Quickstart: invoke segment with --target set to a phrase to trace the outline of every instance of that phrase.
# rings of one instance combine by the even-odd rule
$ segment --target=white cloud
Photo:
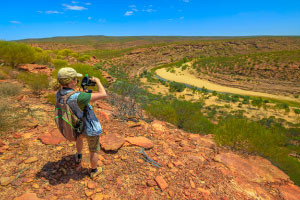
[[[126,11],[124,15],[127,16],[133,15],[133,11]]]
[[[98,22],[99,22],[103,23],[107,21],[104,19],[99,19]]]
[[[67,4],[63,4],[64,8],[65,6],[67,10],[76,10],[77,11],[86,10],[87,8],[80,6],[72,6]]]
[[[154,12],[156,11],[150,8],[148,9],[144,9],[141,11],[146,12],[150,12],[148,13],[152,12]]]
[[[22,22],[18,21],[12,20],[14,21],[10,21],[10,23],[17,24],[22,24],[20,23]]]
[[[92,4],[88,2],[89,3],[85,3],[85,5],[89,5],[88,6]]]
[[[54,11],[48,10],[50,11],[45,11],[46,14],[61,14],[63,13],[58,11]]]
[[[88,17],[88,20],[91,20],[92,18],[93,17]]]
[[[184,18],[185,17],[180,17],[180,20],[183,20]]]
[[[132,8],[133,11],[138,12],[138,9],[134,8]]]
[[[76,1],[72,1],[73,5],[74,4],[80,3]]]
[[[191,1],[189,0],[182,0],[183,2],[188,3]]]

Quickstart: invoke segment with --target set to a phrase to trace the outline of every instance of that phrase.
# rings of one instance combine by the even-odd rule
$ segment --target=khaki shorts
[[[88,136],[84,134],[82,135],[86,138],[87,138],[88,145],[89,147],[89,151],[92,152],[99,152],[100,150],[100,135],[96,136]]]

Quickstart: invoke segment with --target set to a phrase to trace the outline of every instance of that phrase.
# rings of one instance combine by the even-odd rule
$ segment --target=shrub
[[[185,87],[186,88],[185,84],[174,82],[170,82],[170,86],[169,91],[172,92],[180,92],[184,91]]]
[[[43,89],[47,89],[49,86],[48,76],[45,74],[36,74],[24,72],[20,73],[19,72],[17,79],[21,80],[22,81],[28,85],[33,91],[33,93],[39,95],[40,93]]]
[[[164,103],[157,101],[153,101],[148,107],[147,105],[146,111],[149,115],[150,114],[156,118],[160,120],[166,121],[168,122],[176,125],[177,123],[177,115],[175,109],[169,104]]]
[[[1,83],[0,86],[0,96],[3,97],[15,96],[19,94],[21,90],[21,87],[19,85],[10,83]]]
[[[1,137],[1,132],[8,131],[14,131],[17,129],[22,127],[22,123],[20,123],[24,121],[24,118],[27,114],[27,112],[23,110],[20,110],[20,108],[16,108],[11,106],[11,105],[6,98],[0,97],[0,135]]]
[[[57,54],[63,56],[67,56],[67,57],[71,55],[73,52],[72,50],[68,49],[61,49],[63,50],[59,50]]]
[[[52,63],[55,67],[55,68],[59,68],[64,67],[68,65],[68,62],[65,60],[58,59],[54,59],[53,58]]]
[[[215,131],[215,138],[219,144],[231,147],[231,148],[248,152],[253,153],[257,153],[261,155],[267,156],[271,156],[278,147],[283,145],[286,139],[277,129],[267,129],[262,125],[256,122],[251,122],[244,118],[231,117],[220,121],[218,127]]]
[[[52,93],[49,94],[46,96],[48,103],[52,104],[50,105],[55,105],[56,103],[56,95],[54,94],[50,94]]]
[[[198,112],[193,113],[190,117],[186,118],[183,122],[183,128],[186,132],[187,131],[194,133],[204,134],[208,134],[212,133],[213,129],[214,129],[214,125],[204,116],[202,114],[199,110]]]
[[[33,63],[35,60],[35,52],[33,48],[25,44],[21,43],[12,42],[0,41],[0,54],[1,60],[3,60],[6,64],[12,66],[10,67],[15,67],[21,64]]]
[[[263,101],[261,97],[259,98],[253,98],[251,103],[252,105],[257,107],[260,108],[262,106],[263,102]]]
[[[300,109],[294,109],[294,111],[296,114],[300,114]]]
[[[200,111],[204,104],[203,100],[202,102],[193,103],[188,101],[184,101],[174,100],[172,104],[172,105],[176,111],[178,118],[177,126],[180,128],[183,128],[184,126],[184,122],[190,118],[193,114]]]
[[[78,60],[80,62],[84,62],[88,60],[90,60],[91,56],[89,55],[83,55],[79,57]]]
[[[36,53],[35,54],[35,63],[38,64],[42,64],[46,65],[50,63],[51,61],[51,59],[48,53],[44,52],[38,52]]]

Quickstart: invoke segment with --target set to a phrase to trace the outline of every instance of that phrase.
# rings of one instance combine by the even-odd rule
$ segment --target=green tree
[[[35,56],[35,52],[33,48],[25,44],[21,43],[12,42],[0,41],[0,60],[1,60],[8,65],[13,66],[11,67],[16,67],[21,64],[33,63],[34,62],[36,58]]]

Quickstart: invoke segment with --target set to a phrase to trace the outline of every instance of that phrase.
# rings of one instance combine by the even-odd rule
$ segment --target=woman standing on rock
[[[83,134],[79,135],[76,139],[76,145],[77,151],[75,156],[75,160],[77,167],[81,166],[83,143],[83,136],[87,139],[90,155],[91,168],[90,177],[94,178],[102,172],[102,168],[98,168],[97,164],[98,158],[97,152],[101,151],[100,150],[100,135],[102,132],[102,128],[98,119],[97,119],[89,102],[93,102],[103,98],[107,97],[106,91],[98,78],[93,77],[91,80],[97,83],[98,91],[91,93],[80,92],[76,92],[75,89],[77,85],[77,78],[82,76],[82,74],[77,73],[73,68],[67,67],[59,70],[58,73],[57,78],[62,87],[57,93],[56,98],[57,102],[64,104],[64,97],[66,100],[66,102],[73,113],[78,119],[82,119],[84,121],[85,125],[82,131]]]

